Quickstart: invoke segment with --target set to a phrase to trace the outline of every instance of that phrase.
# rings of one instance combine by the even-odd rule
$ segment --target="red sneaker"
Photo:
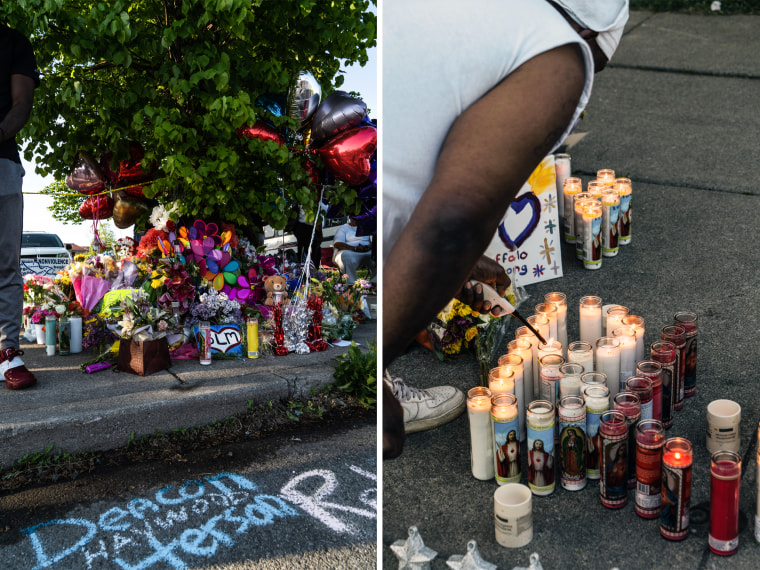
[[[21,350],[10,347],[0,351],[0,373],[2,373],[5,379],[5,386],[9,389],[21,389],[33,386],[36,382],[36,378],[26,367],[20,357],[25,353]]]

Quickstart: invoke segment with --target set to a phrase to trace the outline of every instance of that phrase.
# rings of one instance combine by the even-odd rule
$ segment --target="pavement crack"
[[[734,72],[728,72],[701,70],[695,70],[671,68],[658,66],[643,65],[639,65],[619,63],[614,63],[610,62],[607,67],[610,69],[623,69],[647,71],[662,73],[668,73],[686,75],[710,77],[730,78],[756,80],[760,80],[760,76],[748,73]]]

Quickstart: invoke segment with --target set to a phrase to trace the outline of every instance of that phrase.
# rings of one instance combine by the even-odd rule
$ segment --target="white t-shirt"
[[[371,240],[370,236],[357,236],[357,226],[352,226],[347,223],[339,227],[333,238],[333,243],[341,242],[351,246],[365,245],[368,246],[371,244]]]
[[[433,176],[440,149],[452,124],[459,115],[521,65],[536,55],[565,44],[578,43],[582,47],[586,64],[586,80],[582,96],[571,121],[554,146],[559,146],[588,102],[593,80],[593,59],[590,48],[570,26],[559,12],[543,0],[470,0],[466,2],[442,2],[438,0],[384,0],[383,5],[383,90],[382,171],[383,255],[387,256]]]

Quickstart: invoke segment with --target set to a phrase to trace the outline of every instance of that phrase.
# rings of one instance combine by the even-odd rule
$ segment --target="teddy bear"
[[[288,287],[286,278],[279,275],[275,275],[271,276],[267,276],[264,280],[264,286],[267,293],[265,303],[265,305],[270,306],[275,304],[274,294],[278,293],[282,293],[282,299],[280,303],[283,305],[289,304],[289,300],[287,297],[288,293],[287,291]]]

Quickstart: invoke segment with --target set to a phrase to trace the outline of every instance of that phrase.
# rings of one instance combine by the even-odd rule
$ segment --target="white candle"
[[[519,427],[519,437],[520,441],[525,441],[526,437],[525,422],[526,405],[525,400],[523,359],[518,355],[513,353],[509,353],[499,358],[498,365],[512,371],[514,375],[514,392],[517,399]]]
[[[563,185],[563,190],[564,230],[564,238],[567,243],[574,243],[577,238],[575,229],[574,202],[575,196],[582,191],[582,182],[580,178],[574,177],[567,178]]]
[[[602,337],[597,340],[596,347],[595,372],[600,372],[605,374],[607,378],[607,386],[609,390],[611,399],[619,392],[620,365],[621,353],[620,342],[617,338],[609,337]]]
[[[491,422],[491,393],[486,387],[477,387],[468,391],[467,406],[471,440],[471,468],[473,476],[480,480],[489,480],[494,478],[494,456],[493,433]]]
[[[545,295],[544,299],[546,303],[551,303],[556,307],[557,311],[557,339],[563,347],[563,356],[567,357],[567,349],[568,345],[567,332],[567,301],[565,293],[553,292]]]
[[[601,169],[597,171],[597,180],[601,182],[607,186],[614,186],[616,178],[615,175],[615,171],[611,169]]]
[[[584,369],[582,365],[575,363],[565,363],[559,368],[560,374],[559,389],[561,398],[568,396],[581,396],[581,376],[584,372]]]
[[[498,367],[491,369],[489,373],[489,386],[492,396],[508,393],[514,394],[515,388],[514,371],[502,366],[498,366]]]
[[[559,354],[551,353],[543,356],[539,359],[541,381],[540,392],[540,398],[556,406],[558,399],[559,388],[558,390],[560,376],[559,369],[562,364],[564,364],[564,358]]]
[[[518,356],[522,359],[523,375],[523,383],[524,397],[526,406],[535,399],[532,380],[533,376],[532,355],[532,343],[525,337],[521,337],[509,342],[507,346],[508,354],[514,354]]]
[[[585,396],[586,392],[591,388],[596,387],[604,387],[608,394],[606,374],[599,372],[592,372],[584,372],[581,376],[581,394]]]
[[[539,343],[538,348],[538,355],[539,359],[544,356],[548,354],[556,354],[562,357],[562,348],[561,344],[557,341],[553,339],[549,339],[548,344],[543,344]]]
[[[82,317],[70,317],[71,332],[70,345],[70,352],[74,354],[82,352]]]
[[[593,296],[589,296],[581,298],[579,307],[580,319],[580,340],[593,345],[602,335],[602,320],[601,316],[602,310],[602,303],[601,298]]]
[[[564,216],[564,202],[563,193],[565,180],[567,180],[571,175],[571,158],[569,154],[566,154],[556,154],[554,158],[555,162],[556,186],[558,201],[558,213],[561,220]]]
[[[631,327],[619,327],[612,331],[612,336],[620,342],[620,359],[619,388],[623,392],[625,382],[628,378],[634,376],[636,363],[635,357],[636,353],[636,331]]]
[[[586,372],[590,372],[594,370],[594,358],[592,345],[586,342],[580,341],[575,341],[568,346],[567,355],[568,362],[578,363],[583,366]]]
[[[622,326],[628,326],[633,328],[636,332],[636,342],[635,359],[636,363],[640,362],[646,359],[644,338],[645,332],[645,322],[643,318],[639,316],[629,314],[624,317],[621,322]]]
[[[550,303],[540,303],[535,306],[535,314],[545,316],[549,323],[549,331],[548,335],[553,339],[558,339],[558,314],[556,306]],[[548,340],[545,335],[545,340]]]
[[[535,336],[528,328],[523,326],[516,329],[516,340],[523,340],[529,343],[531,347],[530,357],[524,357],[524,386],[530,385],[529,389],[532,394],[530,401],[535,400],[538,396],[539,392],[538,388],[539,382],[536,378],[539,374],[537,355],[537,349],[539,342]],[[526,371],[530,369],[530,374]],[[526,387],[526,392],[529,390]]]
[[[526,321],[546,340],[549,338],[549,326],[548,319],[546,317],[539,315],[534,315],[527,317]],[[536,342],[534,345],[533,355],[534,389],[534,394],[539,393],[540,373],[538,366],[538,345],[540,341],[536,338]]]
[[[614,305],[609,308],[606,314],[605,332],[605,336],[611,336],[613,331],[622,325],[623,318],[628,315],[629,309],[626,307],[618,305]]]

